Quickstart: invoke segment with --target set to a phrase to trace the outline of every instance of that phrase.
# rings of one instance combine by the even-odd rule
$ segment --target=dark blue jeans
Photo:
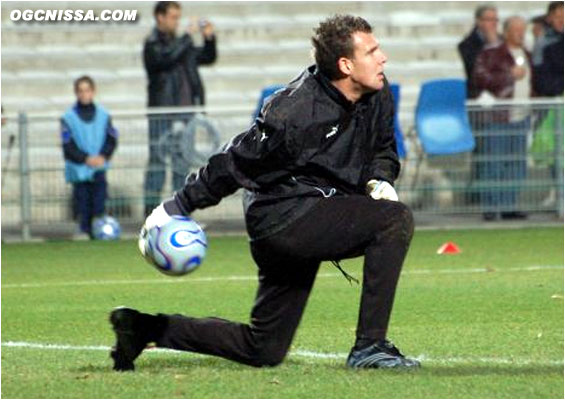
[[[150,213],[152,209],[159,205],[161,201],[161,192],[165,181],[166,169],[166,161],[167,157],[171,156],[172,172],[172,184],[173,190],[180,190],[184,185],[185,178],[188,172],[187,168],[182,167],[187,163],[182,158],[182,146],[185,146],[180,137],[170,133],[174,121],[180,121],[187,124],[191,119],[191,115],[157,115],[149,117],[149,161],[146,173],[144,186],[145,198],[145,210],[146,214]]]
[[[105,210],[105,202],[107,195],[107,184],[104,170],[94,173],[94,181],[79,182],[73,184],[73,196],[74,202],[78,216],[81,231],[90,234],[91,232],[91,225],[92,219],[96,216],[103,215]]]
[[[527,161],[526,157],[527,143],[527,134],[530,127],[530,118],[521,121],[508,123],[498,123],[485,126],[483,133],[477,141],[478,166],[477,171],[481,189],[480,199],[483,212],[509,212],[516,211],[516,204],[520,189],[527,173]]]

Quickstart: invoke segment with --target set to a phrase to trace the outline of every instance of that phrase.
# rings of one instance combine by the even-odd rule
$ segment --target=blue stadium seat
[[[476,144],[470,126],[466,109],[466,82],[461,79],[442,79],[427,81],[422,85],[415,114],[415,128],[421,147],[417,160],[415,173],[411,187],[415,188],[418,181],[420,168],[425,154],[433,156],[449,155],[472,151]]]
[[[397,151],[400,158],[405,158],[406,154],[406,150],[404,142],[404,136],[399,123],[398,117],[398,113],[400,97],[400,85],[395,83],[390,83],[390,89],[392,93],[394,99],[394,103],[395,115],[394,121],[395,137],[397,145]]]
[[[274,85],[266,86],[266,87],[262,89],[258,103],[257,107],[253,115],[253,121],[255,120],[262,108],[265,100],[277,91],[285,87],[284,85],[276,84]]]
[[[466,95],[466,88],[465,81],[460,79],[430,80],[423,84],[419,96],[415,119],[416,131],[423,150],[427,155],[444,155],[472,151],[475,146],[475,141],[471,130],[465,105]]]

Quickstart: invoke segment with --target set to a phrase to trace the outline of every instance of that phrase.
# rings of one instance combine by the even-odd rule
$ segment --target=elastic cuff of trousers
[[[370,339],[357,339],[354,346],[354,350],[360,350],[364,349],[368,347],[376,342],[376,340]]]
[[[372,330],[369,334],[359,335],[358,333],[355,343],[355,348],[358,349],[364,348],[380,340],[386,339],[386,335],[387,331],[382,329],[378,329],[376,330]]]
[[[143,322],[147,329],[148,341],[153,342],[157,342],[160,340],[168,326],[169,322],[167,316],[163,314],[157,314],[156,316],[150,315],[146,315],[145,321]]]
[[[179,215],[188,216],[192,210],[187,210],[181,206],[179,199],[177,199],[177,195],[173,196],[175,197],[163,201],[163,205],[165,209],[166,212],[170,215]]]

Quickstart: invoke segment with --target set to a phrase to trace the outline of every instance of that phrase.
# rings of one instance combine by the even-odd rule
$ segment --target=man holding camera
[[[175,36],[181,16],[181,5],[174,1],[161,1],[156,4],[154,11],[156,26],[145,41],[143,53],[144,64],[148,78],[148,107],[193,106],[204,105],[205,101],[204,87],[198,72],[198,66],[215,63],[216,57],[216,43],[213,26],[210,22],[203,20],[196,24],[190,24],[181,36]],[[159,153],[159,139],[172,127],[173,115],[157,115],[149,117],[149,163],[145,181],[145,212],[147,216],[160,202],[160,194],[165,180],[165,164],[163,155]],[[173,189],[181,189],[187,171],[173,167]],[[202,47],[195,46],[191,35],[199,30],[203,36],[204,42]],[[180,153],[173,151],[173,166],[180,158]],[[191,117],[184,115],[182,119],[187,122]],[[167,146],[174,149],[180,146]]]

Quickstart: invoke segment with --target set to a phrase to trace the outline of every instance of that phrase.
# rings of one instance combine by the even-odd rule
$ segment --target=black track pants
[[[179,315],[168,315],[168,325],[158,341],[158,346],[219,356],[253,366],[277,365],[284,359],[302,315],[320,263],[325,260],[337,260],[364,255],[363,283],[357,330],[357,343],[368,343],[385,337],[392,307],[399,274],[413,234],[413,221],[411,211],[402,203],[383,200],[376,201],[366,196],[347,196],[323,199],[304,216],[282,231],[267,238],[251,242],[251,251],[259,270],[259,285],[249,325],[216,318],[192,318]]]

